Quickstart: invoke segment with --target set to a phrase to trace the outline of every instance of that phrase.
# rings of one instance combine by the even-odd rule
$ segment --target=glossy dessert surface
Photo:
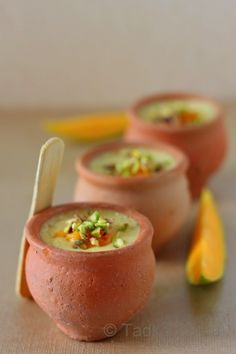
[[[151,175],[163,170],[169,170],[176,166],[176,161],[173,155],[163,150],[159,149],[153,149],[145,147],[139,146],[130,146],[132,147],[127,147],[112,149],[109,151],[102,152],[94,157],[89,163],[89,168],[90,170],[99,174],[113,176],[132,177],[136,176]]]
[[[165,124],[170,126],[174,125],[176,126],[180,126],[199,125],[209,121],[213,120],[217,112],[216,107],[209,102],[199,99],[194,98],[190,99],[173,99],[154,101],[146,104],[139,108],[138,114],[141,119],[145,121]]]
[[[44,223],[41,229],[40,235],[42,240],[48,244],[55,247],[67,250],[79,252],[96,252],[114,250],[118,248],[124,247],[134,242],[137,237],[140,228],[137,222],[132,218],[119,212],[107,209],[98,209],[94,210],[88,209],[80,209],[71,211],[57,215],[51,218]]]

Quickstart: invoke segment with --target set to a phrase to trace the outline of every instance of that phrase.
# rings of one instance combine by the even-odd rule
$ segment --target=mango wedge
[[[226,254],[223,226],[213,197],[209,190],[204,190],[202,193],[200,203],[197,222],[193,237],[192,244],[186,265],[186,274],[189,283],[193,285],[200,285],[212,283],[217,281],[223,278]]]
[[[80,142],[93,142],[114,137],[121,135],[125,130],[128,124],[128,121],[125,112],[112,112],[110,113],[105,113],[93,114],[64,119],[63,120],[47,121],[45,124],[45,129],[49,132],[60,136],[65,138]]]

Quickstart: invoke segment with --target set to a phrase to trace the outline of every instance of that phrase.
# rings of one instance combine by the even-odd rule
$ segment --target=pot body
[[[144,142],[149,141],[156,142],[164,142],[175,146],[183,151],[189,159],[190,165],[187,173],[190,185],[191,194],[193,198],[199,197],[202,189],[212,174],[218,170],[226,154],[227,148],[227,138],[223,118],[223,113],[221,107],[215,102],[209,99],[209,102],[217,106],[217,116],[211,121],[199,126],[179,128],[165,127],[163,124],[147,123],[141,120],[138,116],[138,110],[141,106],[151,102],[166,99],[173,99],[196,98],[208,101],[205,97],[196,96],[185,94],[164,94],[151,97],[140,101],[130,109],[129,114],[130,124],[125,136],[125,141],[137,141]]]
[[[145,229],[147,233],[140,241],[119,250],[93,253],[81,253],[56,249],[47,245],[39,247],[29,239],[30,245],[26,260],[26,275],[29,288],[32,295],[37,304],[52,318],[63,332],[74,339],[89,341],[98,340],[112,336],[136,313],[146,304],[154,281],[155,267],[155,258],[151,246],[152,227],[148,221],[149,227]],[[26,237],[29,232],[26,227]]]
[[[166,178],[159,182],[144,185],[140,185],[135,181],[135,177],[132,185],[127,186],[117,184],[113,186],[95,183],[82,175],[78,179],[75,192],[75,201],[98,201],[111,202],[116,204],[134,208],[149,218],[154,228],[154,235],[152,245],[155,253],[168,241],[177,236],[187,218],[190,205],[190,197],[187,179],[183,172],[176,175],[172,175],[166,176]]]

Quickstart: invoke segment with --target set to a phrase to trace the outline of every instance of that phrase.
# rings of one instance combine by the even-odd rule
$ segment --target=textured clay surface
[[[184,155],[176,149],[166,145],[160,144],[144,144],[151,148],[159,148],[171,153],[176,159],[177,165],[171,170],[165,170],[151,176],[123,178],[124,177],[114,177],[103,175],[99,175],[89,170],[88,165],[89,161],[101,151],[108,151],[116,147],[120,148],[134,145],[131,143],[120,143],[116,144],[108,144],[92,149],[86,153],[77,161],[77,168],[79,176],[75,192],[75,201],[111,201],[116,204],[132,207],[148,217],[154,228],[154,235],[152,245],[156,253],[162,246],[170,240],[176,237],[186,221],[190,204],[190,196],[188,182],[185,174],[187,169],[187,161]]]
[[[155,258],[151,247],[152,229],[151,225],[147,219],[136,212],[132,212],[129,216],[136,215],[141,226],[141,230],[138,240],[131,245],[115,251],[93,253],[65,251],[48,246],[38,239],[38,234],[42,221],[55,212],[68,210],[68,206],[63,207],[51,208],[46,212],[41,213],[30,221],[26,227],[26,232],[30,245],[26,261],[26,272],[28,285],[34,299],[38,304],[56,323],[63,332],[75,339],[89,341],[98,340],[109,336],[109,325],[113,326],[113,335],[136,313],[147,303],[154,280],[155,268]],[[122,212],[123,208],[115,207]],[[73,206],[79,204],[69,204]]]
[[[130,124],[125,137],[126,141],[150,141],[157,142],[161,141],[175,146],[183,151],[189,159],[190,165],[188,171],[188,176],[190,184],[190,188],[193,198],[199,197],[200,193],[210,176],[218,170],[225,156],[227,148],[227,138],[224,123],[222,107],[216,102],[207,98],[195,95],[176,93],[174,94],[166,94],[153,96],[139,101],[129,110],[129,116]],[[138,111],[141,106],[151,102],[166,99],[179,99],[195,98],[208,101],[216,106],[217,116],[211,121],[199,126],[179,127],[179,128],[167,126],[161,124],[147,123],[138,118]]]

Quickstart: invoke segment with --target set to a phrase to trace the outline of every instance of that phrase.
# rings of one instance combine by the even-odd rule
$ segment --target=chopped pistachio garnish
[[[93,246],[98,246],[99,245],[99,241],[95,238],[94,237],[90,238],[90,241]]]
[[[91,247],[101,247],[106,245],[111,244],[116,248],[124,247],[125,243],[123,239],[120,235],[127,229],[129,223],[125,223],[120,225],[113,225],[112,220],[103,218],[100,214],[96,209],[94,212],[83,219],[77,216],[67,221],[64,230],[60,230],[55,233],[54,237],[64,237],[65,239],[73,244],[73,248],[80,248],[85,250]]]
[[[125,244],[124,240],[120,237],[118,237],[114,239],[113,242],[113,246],[116,248],[120,248],[124,246]]]
[[[123,153],[124,155],[123,160],[116,163],[104,166],[111,175],[114,175],[126,177],[142,175],[148,175],[159,171],[165,167],[165,163],[157,163],[154,158],[149,152],[145,152],[138,149],[137,147],[133,149],[125,149]]]
[[[97,239],[101,238],[108,233],[111,222],[101,217],[99,211],[95,211],[84,220],[76,216],[72,219],[68,220],[65,227],[63,231],[58,231],[55,235],[55,237],[64,237],[68,240],[72,242],[74,247],[86,248],[100,245]]]
[[[100,213],[98,211],[94,211],[89,217],[88,219],[92,221],[93,222],[98,222],[98,221],[100,218]]]
[[[102,245],[106,244],[110,239],[108,235],[110,231],[111,221],[105,219],[101,217],[100,213],[97,211],[95,211],[91,214],[84,220],[76,216],[75,218],[68,220],[65,227],[63,231],[59,231],[55,233],[54,237],[65,237],[69,241],[73,243],[73,247],[75,248],[79,247],[83,249],[86,249],[90,247],[99,246],[100,239]]]

